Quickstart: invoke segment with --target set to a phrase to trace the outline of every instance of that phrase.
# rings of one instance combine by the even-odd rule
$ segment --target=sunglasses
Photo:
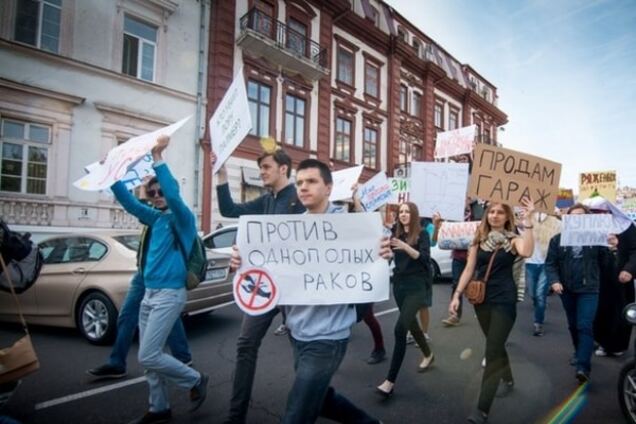
[[[146,191],[147,195],[151,198],[153,198],[157,196],[159,197],[163,197],[163,193],[161,189],[156,190],[152,189],[151,189]]]

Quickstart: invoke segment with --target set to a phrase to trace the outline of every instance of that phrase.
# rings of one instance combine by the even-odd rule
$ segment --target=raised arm
[[[126,211],[137,218],[143,225],[151,226],[159,216],[160,212],[146,205],[141,202],[129,192],[125,185],[122,181],[118,181],[111,186],[114,196]]]
[[[524,228],[520,236],[512,240],[515,250],[519,256],[526,258],[532,255],[534,248],[534,241],[532,227],[533,229],[532,218],[532,214],[535,213],[533,200],[525,197],[522,201],[523,205],[522,210],[522,221]]]

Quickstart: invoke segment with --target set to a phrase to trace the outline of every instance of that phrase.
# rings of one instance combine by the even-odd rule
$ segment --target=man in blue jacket
[[[147,206],[134,197],[120,180],[110,187],[117,199],[127,212],[138,218],[141,223],[149,227],[150,234],[143,273],[143,280],[146,288],[139,314],[139,337],[140,343],[138,357],[140,364],[145,368],[149,389],[149,408],[147,414],[133,422],[142,424],[166,422],[172,417],[167,391],[167,382],[189,391],[193,411],[202,405],[207,393],[208,376],[189,367],[163,351],[168,336],[175,323],[179,319],[187,298],[185,285],[187,272],[185,260],[179,248],[179,241],[189,252],[196,236],[196,221],[194,215],[180,197],[178,184],[161,157],[169,142],[169,137],[161,135],[152,151],[157,182],[148,186],[147,191],[154,208]]]
[[[225,166],[221,166],[217,175],[217,197],[221,214],[225,217],[237,218],[246,214],[296,214],[303,213],[305,209],[298,199],[295,186],[289,182],[291,173],[292,163],[291,159],[283,150],[279,149],[272,153],[266,153],[259,157],[257,161],[262,181],[268,192],[254,200],[241,204],[234,203],[230,193]],[[237,354],[230,408],[226,423],[245,423],[254,380],[259,347],[263,338],[279,310],[277,308],[261,316],[254,316],[244,315],[240,333],[237,342]],[[216,161],[216,155],[212,152],[212,167]]]

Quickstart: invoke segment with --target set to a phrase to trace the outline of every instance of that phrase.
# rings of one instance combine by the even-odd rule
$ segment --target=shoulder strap
[[[15,291],[10,275],[9,271],[1,254],[0,257],[0,263],[2,267],[3,274],[5,278],[9,285],[12,295],[16,302],[18,311],[23,328],[26,334],[29,335],[28,327],[27,326],[26,321],[21,310],[21,306]]]
[[[494,259],[499,249],[499,245],[493,252],[490,258],[486,273],[484,279],[484,283],[488,283],[487,282],[489,278]]]
[[[184,263],[187,269],[188,265],[188,258],[184,247],[181,243],[181,241],[178,236],[176,229],[173,224],[172,220],[169,220],[170,224],[170,227],[176,240],[177,245],[184,259]]]

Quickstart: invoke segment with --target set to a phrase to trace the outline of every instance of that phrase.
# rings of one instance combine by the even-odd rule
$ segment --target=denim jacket
[[[578,293],[597,293],[599,290],[602,269],[608,267],[614,259],[613,255],[607,247],[597,246],[585,246],[582,248],[583,252],[583,269],[581,281],[575,281],[575,274],[572,247],[567,246],[565,247],[560,246],[561,235],[557,234],[550,241],[545,264],[545,270],[548,283],[551,285],[557,282],[561,283],[567,291]]]

